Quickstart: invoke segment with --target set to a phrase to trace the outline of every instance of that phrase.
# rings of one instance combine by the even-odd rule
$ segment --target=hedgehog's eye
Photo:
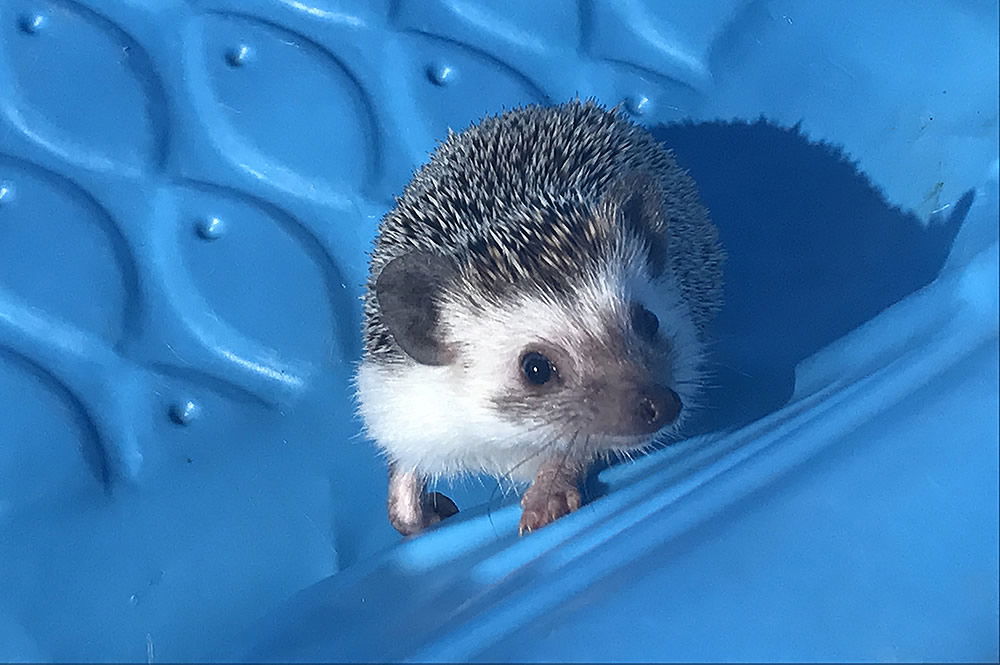
[[[521,366],[522,372],[527,381],[536,385],[543,385],[550,381],[554,372],[554,367],[548,358],[542,354],[534,351],[523,354],[521,361]]]
[[[647,339],[653,339],[658,330],[659,322],[656,315],[640,304],[634,304],[632,308],[631,316],[633,328],[641,336]]]

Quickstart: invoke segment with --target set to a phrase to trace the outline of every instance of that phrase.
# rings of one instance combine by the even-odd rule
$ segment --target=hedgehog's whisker
[[[555,421],[557,425],[561,422],[563,426],[544,439],[535,452],[520,461],[504,473],[497,477],[497,485],[487,503],[489,519],[492,525],[492,503],[498,489],[502,489],[502,480],[508,480],[512,491],[515,487],[515,483],[512,478],[512,474],[519,468],[545,452],[562,439],[571,428],[572,418],[562,418]],[[551,426],[553,422],[546,422],[536,426],[535,430],[543,426]],[[575,440],[578,431],[571,437]],[[508,493],[504,491],[504,499]]]
[[[490,470],[484,466],[478,474],[473,470],[466,470],[460,474],[462,477],[475,476],[484,489],[486,488],[486,483],[483,476],[493,476]],[[455,473],[438,472],[427,478],[429,489],[438,489],[436,485],[446,478],[455,478]],[[548,422],[540,422],[526,429],[518,435],[521,436],[533,433],[552,424]],[[494,492],[489,499],[491,502],[497,489],[501,489],[506,497],[507,493],[507,489],[502,487],[495,487]],[[503,440],[496,442],[501,445]],[[512,483],[510,489],[515,489]]]
[[[533,453],[516,464],[500,477],[510,479],[513,473],[525,464],[536,458],[554,445],[567,434],[570,428],[571,418],[564,418],[562,423],[564,426],[559,430],[555,432],[534,451]],[[557,419],[556,424],[561,422]]]
[[[573,453],[577,441],[581,432],[580,430],[576,430],[573,434],[568,443],[559,462],[559,468],[565,468],[567,463],[570,459],[571,453]],[[585,450],[589,448],[590,439],[590,435],[588,434],[585,440],[584,447]]]
[[[512,474],[518,469],[547,450],[558,442],[569,431],[569,419],[557,419],[554,423],[551,421],[540,423],[531,428],[529,432],[536,431],[543,428],[561,424],[565,426],[553,432],[539,443],[536,450],[503,473],[497,476],[498,486],[502,480],[509,480],[512,489],[517,485],[512,479]]]
[[[564,430],[559,430],[542,439],[538,449],[532,454],[520,461],[505,472],[497,476],[497,486],[491,495],[489,500],[491,503],[495,495],[496,488],[500,490],[505,499],[509,492],[515,490],[517,485],[512,478],[512,474],[519,468],[541,453],[549,447],[555,444],[564,433]],[[520,435],[530,434],[547,427],[551,427],[553,423],[551,421],[537,423]],[[503,481],[509,481],[505,488]],[[554,424],[559,424],[558,419]]]

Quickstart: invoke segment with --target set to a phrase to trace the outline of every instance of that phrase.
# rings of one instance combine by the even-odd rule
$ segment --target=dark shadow
[[[714,327],[713,374],[706,407],[686,434],[737,429],[785,405],[792,392],[796,364],[933,280],[939,272],[972,201],[972,192],[966,194],[946,219],[936,219],[926,226],[915,216],[888,205],[882,195],[836,147],[809,142],[796,128],[781,128],[762,120],[755,122],[681,124],[657,127],[653,132],[694,176],[727,252],[725,306]]]
[[[728,256],[725,267],[725,305],[711,332],[710,374],[705,406],[685,426],[683,437],[740,428],[784,406],[793,392],[795,365],[933,280],[941,269],[974,197],[971,191],[948,210],[950,214],[925,224],[916,216],[889,205],[879,190],[835,146],[811,142],[795,128],[781,128],[762,119],[755,122],[686,123],[653,128],[653,135],[674,152],[679,163],[691,173],[717,227]],[[605,495],[609,488],[597,475],[609,465],[602,462],[592,468],[583,488],[586,501]],[[494,492],[487,501],[493,510],[514,500]]]

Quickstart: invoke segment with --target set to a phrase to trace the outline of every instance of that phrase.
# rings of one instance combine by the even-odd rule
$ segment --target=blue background
[[[359,659],[994,660],[998,659],[998,11],[996,1],[840,3],[781,0],[646,1],[302,0],[4,0],[0,5],[0,660]],[[517,502],[486,479],[446,488],[464,509],[447,527],[402,543],[384,519],[385,469],[352,415],[350,376],[360,351],[360,291],[375,224],[445,131],[518,104],[559,102],[577,95],[619,104],[670,146],[698,181],[729,253],[726,309],[717,324],[711,407],[684,442],[599,474],[584,509],[525,540],[516,538]]]

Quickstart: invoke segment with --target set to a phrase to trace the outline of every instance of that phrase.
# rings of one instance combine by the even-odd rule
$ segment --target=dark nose
[[[659,385],[653,385],[640,392],[637,413],[640,422],[649,432],[654,432],[674,421],[678,416],[682,407],[681,399],[672,389]]]

